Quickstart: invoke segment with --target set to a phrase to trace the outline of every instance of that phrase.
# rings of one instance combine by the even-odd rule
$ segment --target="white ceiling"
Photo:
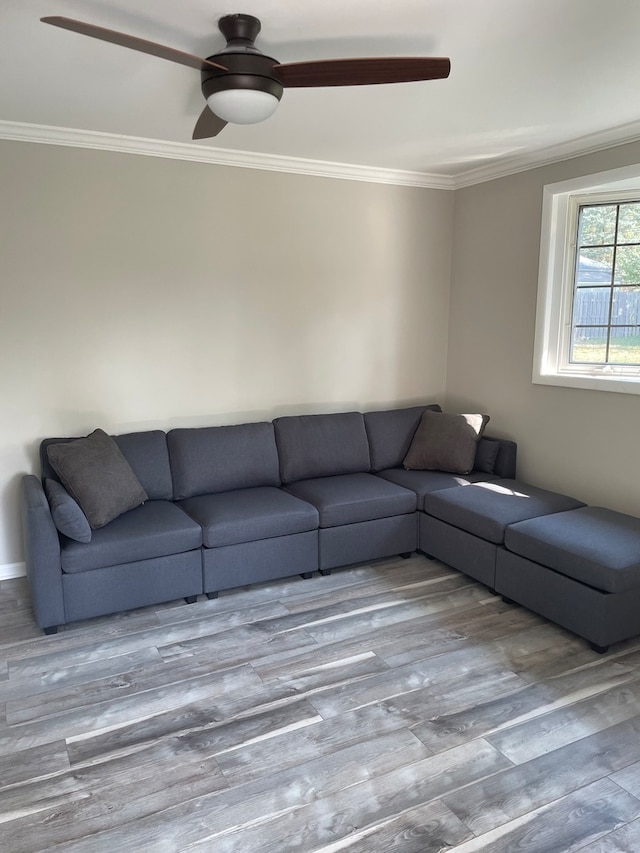
[[[205,147],[455,177],[483,167],[491,167],[574,143],[576,148],[640,137],[640,0],[370,0],[183,0],[0,0],[0,123],[24,123],[190,144],[193,125],[204,105],[197,71],[39,23],[43,15],[62,15],[125,32],[205,57],[225,46],[215,22],[223,14],[242,12],[258,16],[263,23],[257,46],[281,62],[342,56],[409,55],[450,56],[453,69],[448,80],[366,87],[285,90],[279,110],[267,122],[252,126],[228,126],[217,139],[196,143]]]

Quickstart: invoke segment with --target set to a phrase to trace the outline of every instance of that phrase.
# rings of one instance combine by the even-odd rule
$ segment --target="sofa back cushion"
[[[173,496],[173,489],[166,434],[160,430],[137,432],[114,436],[116,442],[136,474],[150,499],[157,500],[171,500]]]
[[[243,488],[280,485],[278,457],[272,423],[261,422],[237,425],[200,428],[181,428],[170,431],[167,436],[174,487],[174,498],[178,500],[205,494],[213,494]]]
[[[280,417],[274,421],[275,433],[280,462],[280,473],[284,484],[312,478],[370,471],[369,447],[362,414],[358,412]]]
[[[425,410],[442,411],[437,403],[428,405],[382,411],[367,412],[363,415],[369,443],[371,462],[371,470],[375,472],[392,468],[402,467],[403,461],[407,453],[422,416]]]
[[[156,500],[171,500],[173,495],[173,487],[165,432],[158,430],[152,430],[125,434],[113,437],[116,443],[144,489],[149,499]],[[47,456],[47,447],[53,444],[72,441],[72,438],[49,438],[42,442],[40,448],[40,456],[42,479],[49,478],[59,481],[58,475],[54,471]]]

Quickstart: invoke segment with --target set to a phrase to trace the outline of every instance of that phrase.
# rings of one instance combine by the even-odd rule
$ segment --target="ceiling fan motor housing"
[[[213,61],[222,61],[229,70],[225,72],[208,66],[201,71],[201,89],[206,100],[213,93],[230,89],[249,89],[267,92],[280,100],[283,93],[283,87],[274,70],[275,60],[262,54],[241,52],[239,53],[223,52],[207,58]]]
[[[210,66],[203,68],[201,77],[203,94],[205,99],[214,93],[231,89],[248,89],[266,92],[280,100],[283,92],[283,86],[274,69],[277,64],[276,60],[263,54],[255,47],[254,42],[261,29],[260,21],[251,15],[235,14],[222,17],[218,22],[218,26],[227,43],[225,48],[207,59],[214,62],[219,62],[229,69],[225,72]]]

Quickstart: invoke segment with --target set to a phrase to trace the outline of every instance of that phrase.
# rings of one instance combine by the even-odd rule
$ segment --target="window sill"
[[[615,375],[591,375],[564,373],[542,373],[536,372],[533,376],[533,383],[581,389],[604,391],[640,395],[640,376],[626,377]]]

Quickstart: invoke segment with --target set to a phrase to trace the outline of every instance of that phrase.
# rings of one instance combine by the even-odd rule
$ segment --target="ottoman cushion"
[[[424,495],[424,510],[427,514],[493,543],[503,544],[506,526],[526,519],[570,510],[585,506],[582,502],[565,495],[549,491],[512,479],[499,479],[491,481],[441,490]]]
[[[640,587],[640,519],[601,507],[585,507],[568,512],[524,521],[507,528],[504,544],[510,551],[605,592],[616,593]]]

